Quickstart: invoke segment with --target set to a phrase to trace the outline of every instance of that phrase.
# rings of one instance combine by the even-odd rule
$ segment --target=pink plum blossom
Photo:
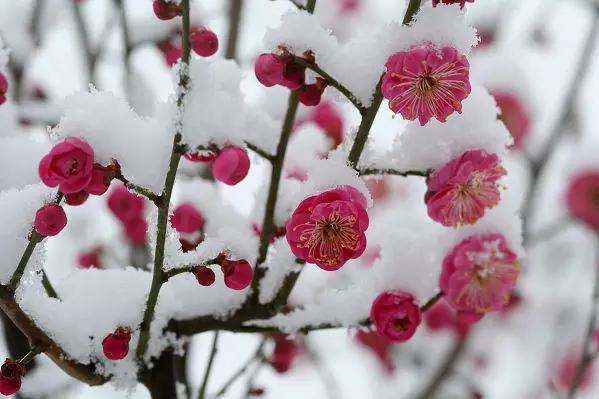
[[[491,311],[501,310],[509,302],[510,294],[516,283],[520,270],[520,266],[517,256],[509,247],[503,235],[495,233],[475,235],[469,237],[460,242],[443,260],[440,278],[440,288],[445,295],[447,302],[458,311],[485,313]]]
[[[250,160],[246,150],[235,146],[229,146],[222,149],[212,163],[211,168],[214,178],[228,185],[235,185],[244,179],[248,174],[250,166]]]
[[[408,293],[400,291],[387,291],[380,294],[372,303],[370,314],[370,318],[376,326],[377,332],[386,338],[394,342],[403,342],[409,340],[415,333],[421,322],[421,311],[413,296]]]
[[[469,63],[465,56],[459,54],[454,47],[444,47],[440,49],[424,47],[418,47],[407,51],[401,51],[390,56],[386,63],[386,72],[383,78],[381,90],[384,97],[389,100],[389,106],[392,111],[401,114],[406,120],[413,120],[418,119],[421,125],[425,125],[433,117],[444,123],[447,117],[455,111],[461,113],[461,102],[470,94],[471,88],[469,80]]]
[[[192,28],[190,34],[190,39],[192,48],[194,52],[202,57],[209,57],[213,55],[217,52],[219,45],[218,36],[213,32],[205,28]]]
[[[5,76],[1,71],[0,74],[0,105],[2,105],[6,100],[6,94],[8,90],[8,81]]]
[[[495,90],[491,92],[495,99],[500,110],[499,118],[503,121],[506,127],[510,133],[514,141],[513,148],[522,148],[525,139],[529,131],[530,120],[528,112],[521,100],[513,92]]]
[[[446,226],[456,227],[467,224],[474,224],[484,215],[486,210],[497,205],[500,199],[500,194],[497,182],[507,172],[501,165],[498,157],[494,154],[489,154],[482,150],[468,150],[432,173],[427,180],[428,189],[425,195],[428,215],[434,220]]]
[[[35,217],[34,226],[37,233],[38,233],[42,236],[54,236],[60,233],[67,223],[67,217],[62,207],[57,204],[47,204],[37,210]]]
[[[293,253],[299,258],[316,265],[325,270],[336,270],[343,266],[349,259],[355,259],[362,255],[366,246],[366,238],[364,233],[368,227],[369,219],[366,210],[366,200],[362,194],[351,186],[341,186],[341,187],[308,197],[301,202],[295,210],[289,220],[286,227],[286,237]]]
[[[259,82],[265,86],[270,87],[279,84],[283,81],[283,75],[285,68],[285,63],[280,56],[270,53],[264,53],[259,56],[255,63],[255,75]]]
[[[190,234],[202,229],[205,221],[202,215],[193,204],[186,202],[177,206],[174,210],[170,218],[171,226],[180,233]]]
[[[47,155],[42,158],[38,167],[39,175],[43,183],[50,187],[59,187],[60,191],[66,194],[75,193],[85,188],[91,182],[94,162],[94,154],[93,150],[88,143],[81,139],[74,137],[68,137],[63,141],[55,145]]]

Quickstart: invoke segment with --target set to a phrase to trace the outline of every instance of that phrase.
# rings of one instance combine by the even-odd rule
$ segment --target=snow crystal
[[[452,7],[423,8],[410,26],[402,26],[400,21],[389,24],[379,29],[361,32],[346,43],[340,45],[330,31],[319,24],[317,17],[306,12],[290,11],[283,15],[280,27],[268,31],[265,37],[265,46],[267,51],[276,51],[279,45],[284,45],[297,55],[301,55],[305,51],[310,50],[314,52],[318,64],[352,92],[362,104],[369,105],[377,83],[384,70],[384,65],[388,57],[396,52],[406,50],[416,45],[427,44],[438,46],[454,46],[461,54],[468,54],[470,50],[478,42],[475,29],[467,25],[464,14],[457,5]],[[302,35],[296,34],[303,31]]]
[[[55,191],[40,184],[31,184],[19,190],[15,188],[0,192],[0,226],[0,254],[0,281],[3,285],[9,281],[28,243],[28,235],[31,230],[36,210],[46,202],[50,201]],[[42,247],[38,245],[29,264],[29,269],[35,269],[40,266],[38,256]]]
[[[166,106],[160,107],[153,118],[142,118],[134,112],[126,101],[110,93],[93,91],[91,93],[83,92],[76,94],[66,99],[64,115],[52,133],[59,139],[71,136],[81,137],[89,142],[93,149],[97,160],[102,163],[107,163],[112,159],[118,160],[124,174],[130,181],[150,189],[157,193],[161,191],[166,173],[170,155],[173,130],[171,109]]]

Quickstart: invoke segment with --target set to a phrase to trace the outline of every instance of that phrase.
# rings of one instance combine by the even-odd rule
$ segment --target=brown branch
[[[229,25],[225,55],[225,59],[237,59],[237,47],[241,22],[241,16],[243,8],[243,0],[229,0]]]
[[[432,173],[432,170],[421,171],[417,170],[410,170],[404,171],[393,169],[368,168],[358,169],[358,173],[362,176],[373,175],[394,175],[406,177],[410,176],[414,176],[427,177]]]
[[[145,188],[137,185],[128,180],[122,173],[119,169],[116,173],[115,178],[123,183],[127,189],[134,191],[139,194],[145,197],[149,200],[153,202],[157,206],[162,206],[161,196],[160,196]]]
[[[216,354],[218,350],[218,346],[219,332],[215,330],[213,337],[211,348],[207,364],[202,383],[199,390],[198,399],[205,399],[206,395],[206,391],[209,379]]]
[[[67,353],[38,326],[35,323],[20,307],[13,297],[13,293],[3,286],[0,286],[0,307],[3,311],[27,338],[31,347],[37,348],[48,356],[55,364],[72,377],[80,381],[89,385],[98,385],[106,382],[106,378],[95,373],[95,366],[82,364],[70,359]]]

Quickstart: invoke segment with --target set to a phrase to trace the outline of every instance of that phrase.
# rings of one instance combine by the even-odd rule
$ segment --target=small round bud
[[[54,236],[60,233],[67,223],[67,217],[62,207],[56,204],[47,204],[42,207],[36,212],[34,226],[36,232],[42,236]]]

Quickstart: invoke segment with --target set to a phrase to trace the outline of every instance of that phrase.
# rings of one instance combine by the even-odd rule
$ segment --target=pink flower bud
[[[37,210],[35,217],[34,226],[36,232],[42,236],[55,236],[67,225],[67,217],[62,207],[56,204],[47,204]]]
[[[113,333],[109,334],[103,339],[102,344],[103,352],[106,357],[111,360],[120,360],[126,357],[129,351],[129,342],[131,338],[131,335],[129,330],[122,327],[117,327]]]
[[[255,66],[255,75],[260,83],[267,87],[271,87],[281,83],[284,79],[283,75],[285,68],[285,63],[278,55],[270,53],[266,53],[260,55],[256,61]]]
[[[73,206],[77,206],[82,204],[88,199],[89,195],[88,191],[82,190],[80,191],[75,193],[67,194],[64,195],[65,202],[69,205]]]
[[[192,48],[196,53],[202,57],[209,57],[213,55],[217,52],[219,45],[218,37],[215,33],[205,28],[196,28],[191,31],[190,35],[190,39]]]
[[[209,162],[215,159],[217,155],[215,152],[208,150],[209,151],[204,151],[188,152],[184,154],[183,153],[183,157],[190,161],[190,162],[199,163]]]
[[[123,223],[133,220],[143,218],[143,213],[145,205],[144,198],[129,191],[123,186],[118,186],[113,190],[112,190],[108,197],[107,203],[109,208],[116,217]]]
[[[253,278],[253,271],[251,265],[245,260],[229,261],[225,260],[221,265],[222,270],[224,274],[224,281],[226,286],[234,290],[242,290],[249,286]]]
[[[323,102],[314,108],[311,118],[320,128],[324,130],[325,134],[332,139],[334,143],[334,148],[341,144],[344,138],[344,121],[342,115],[331,102]]]
[[[6,94],[8,90],[8,82],[5,76],[1,71],[0,74],[0,105],[2,105],[6,100]]]
[[[250,160],[246,151],[241,148],[233,146],[223,148],[211,165],[212,172],[215,179],[229,185],[235,185],[244,179],[248,174],[250,166]]]
[[[169,20],[181,15],[181,10],[180,6],[172,2],[165,0],[153,0],[153,9],[156,17],[162,20]]]
[[[284,334],[277,334],[274,336],[275,344],[274,349],[269,361],[270,363],[277,372],[282,374],[288,372],[299,354],[299,345],[292,339],[288,339],[289,337]]]
[[[125,223],[125,236],[131,243],[136,244],[143,244],[146,242],[148,225],[146,220],[142,217],[126,221]]]
[[[54,187],[59,186],[60,191],[66,194],[75,193],[85,188],[91,182],[94,159],[94,153],[92,148],[84,140],[73,137],[69,137],[54,146],[48,154],[42,158],[38,167],[39,175],[43,183],[49,187]]]
[[[2,366],[0,370],[0,394],[5,396],[9,396],[14,394],[20,390],[21,384],[21,379],[25,374],[26,370],[20,362],[7,358]]]
[[[397,291],[391,292],[384,292],[377,297],[373,302],[371,308],[370,317],[376,326],[377,332],[392,341],[399,342],[403,342],[409,340],[415,333],[421,322],[421,311],[413,296],[409,293]]]
[[[291,90],[295,90],[299,88],[304,84],[305,80],[305,67],[299,65],[292,62],[293,61],[289,61],[285,63],[285,68],[283,74],[283,80],[279,83]]]
[[[90,182],[85,189],[86,192],[93,195],[102,195],[109,189],[110,183],[114,176],[114,171],[110,168],[104,167],[98,164],[94,164],[92,172],[92,177]]]
[[[214,283],[216,278],[215,274],[213,270],[209,268],[204,266],[200,266],[195,268],[192,272],[200,285],[205,286],[210,286]]]
[[[298,97],[300,102],[306,106],[315,106],[319,104],[321,100],[322,95],[327,85],[326,81],[321,78],[316,78],[316,82],[314,84],[304,85],[298,89]]]
[[[177,206],[170,217],[171,226],[180,233],[190,234],[202,229],[205,222],[203,217],[193,204],[186,202]]]
[[[589,227],[596,231],[599,231],[599,203],[597,199],[599,198],[599,169],[589,169],[579,172],[574,176],[569,184],[566,194],[566,202],[569,212],[575,217],[581,220]]]
[[[171,44],[169,40],[158,44],[158,46],[164,57],[165,61],[167,65],[172,66],[177,63],[178,59],[182,56],[182,50],[179,46]]]

